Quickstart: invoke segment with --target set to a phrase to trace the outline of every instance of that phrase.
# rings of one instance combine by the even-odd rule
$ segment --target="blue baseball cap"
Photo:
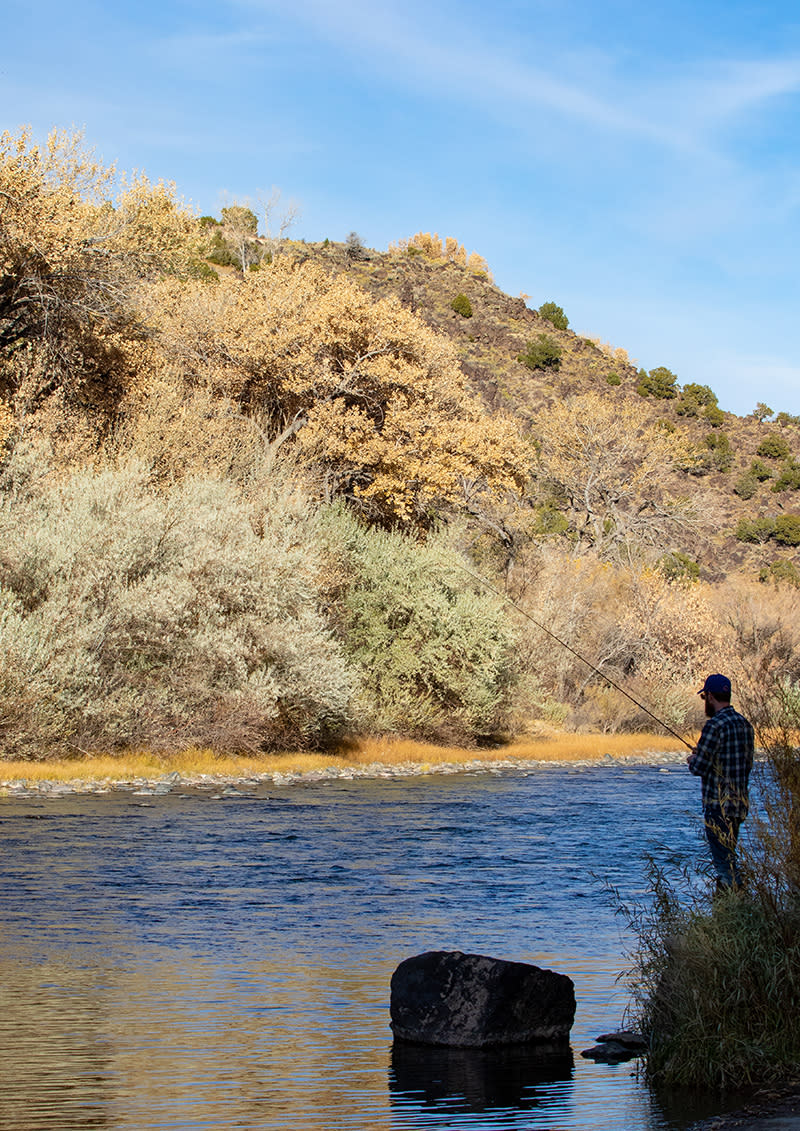
[[[712,674],[707,677],[703,687],[697,694],[702,694],[707,692],[715,696],[729,697],[731,694],[731,682],[729,678],[721,674]]]

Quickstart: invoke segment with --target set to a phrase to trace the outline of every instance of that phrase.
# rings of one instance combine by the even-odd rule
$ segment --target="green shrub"
[[[467,295],[460,293],[453,298],[450,306],[453,311],[465,318],[471,318],[473,313],[470,301]]]
[[[750,472],[759,482],[763,482],[773,477],[773,471],[760,460],[757,459],[752,461],[750,468]]]
[[[709,469],[723,472],[729,470],[733,461],[733,450],[729,438],[726,433],[708,433],[704,439],[703,444],[705,451],[705,464]]]
[[[187,274],[191,278],[206,282],[214,283],[219,281],[219,275],[209,263],[204,260],[190,260],[187,265]]]
[[[786,584],[794,588],[800,588],[800,571],[790,559],[776,559],[768,566],[762,567],[759,573],[759,581],[764,582],[772,582],[777,585]]]
[[[744,500],[750,500],[758,492],[759,480],[751,471],[747,471],[736,482],[733,488],[733,492],[738,496]]]
[[[621,377],[615,372],[610,372],[606,377],[606,382],[611,386],[618,386],[622,384]]]
[[[706,421],[713,427],[718,427],[725,421],[725,414],[721,408],[717,405],[708,405],[704,410],[703,415]]]
[[[545,537],[556,535],[566,535],[569,530],[569,521],[566,515],[558,509],[555,503],[543,503],[536,507],[536,521],[532,531],[534,536]]]
[[[231,266],[236,265],[237,261],[233,251],[225,239],[221,226],[217,225],[212,231],[207,248],[205,258],[211,263],[221,266]]]
[[[684,386],[676,407],[676,412],[680,415],[692,417],[700,416],[705,408],[706,411],[718,407],[718,399],[709,386],[691,383]]]
[[[687,554],[678,550],[673,550],[663,556],[659,562],[659,568],[666,578],[671,581],[695,581],[699,579],[700,571],[699,564]]]
[[[762,440],[757,450],[757,454],[761,457],[778,460],[785,460],[789,458],[791,454],[791,449],[785,437],[776,432],[772,432]]]
[[[784,411],[780,411],[775,418],[775,423],[782,427],[786,427],[790,425],[800,426],[800,415],[790,414]]]
[[[480,591],[442,539],[435,537],[423,544],[399,533],[364,528],[342,507],[328,508],[324,518],[329,548],[345,581],[335,607],[343,650],[360,674],[360,690],[355,700],[356,724],[371,732],[396,733],[430,740],[473,741],[478,734],[494,732],[503,725],[512,700],[514,635],[502,601],[489,591]]]
[[[639,370],[639,379],[637,385],[637,392],[642,396],[652,396],[659,399],[672,399],[678,396],[677,376],[663,365],[648,372],[643,369]]]
[[[788,459],[782,467],[779,474],[771,488],[772,491],[776,493],[788,490],[796,490],[800,489],[800,464],[793,459]]]
[[[519,354],[517,360],[523,363],[528,368],[532,370],[552,368],[557,369],[560,365],[562,351],[561,347],[548,335],[540,333],[537,338],[529,342],[524,353]]]
[[[741,519],[737,525],[735,532],[736,538],[740,541],[752,543],[765,543],[773,537],[775,530],[775,520],[767,515],[753,519]]]
[[[565,330],[569,327],[569,322],[562,307],[558,305],[554,302],[550,301],[542,304],[538,309],[538,314],[550,322],[556,329]]]
[[[775,519],[774,540],[781,545],[790,546],[796,546],[800,545],[800,515],[796,514],[782,514]]]

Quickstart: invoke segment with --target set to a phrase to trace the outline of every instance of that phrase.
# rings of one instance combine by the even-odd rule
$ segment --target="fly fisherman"
[[[708,676],[699,694],[704,699],[706,719],[699,741],[687,759],[690,772],[701,778],[703,807],[706,834],[717,879],[717,890],[741,886],[741,878],[735,855],[740,825],[748,813],[748,783],[754,756],[754,734],[752,724],[731,707],[731,682],[725,675],[713,674]]]

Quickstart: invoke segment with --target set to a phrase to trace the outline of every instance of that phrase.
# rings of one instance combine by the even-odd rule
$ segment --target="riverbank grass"
[[[676,897],[661,877],[656,879],[656,910],[644,931],[641,924],[637,992],[642,1006],[636,1024],[649,1034],[648,1077],[656,1084],[726,1089],[756,1084],[781,1083],[800,1077],[800,1029],[796,1023],[800,997],[800,900],[778,901],[756,878],[746,889],[717,894],[711,902]]]
[[[342,746],[330,754],[287,752],[256,757],[218,754],[208,749],[191,749],[166,755],[151,751],[130,751],[118,755],[88,754],[65,761],[0,761],[0,781],[7,783],[18,781],[115,781],[144,778],[157,778],[176,772],[182,775],[206,775],[218,778],[238,778],[259,774],[307,774],[333,768],[342,770],[372,766],[410,766],[423,773],[448,765],[488,764],[507,761],[556,762],[599,761],[606,757],[640,759],[650,753],[665,753],[681,750],[681,745],[676,740],[648,734],[607,735],[555,733],[530,737],[493,749],[469,749],[425,744],[399,738],[361,739]]]

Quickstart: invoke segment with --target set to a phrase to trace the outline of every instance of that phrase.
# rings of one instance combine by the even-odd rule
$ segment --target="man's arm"
[[[706,721],[697,744],[687,758],[687,765],[692,774],[700,776],[712,768],[719,745],[719,740],[713,718]]]

